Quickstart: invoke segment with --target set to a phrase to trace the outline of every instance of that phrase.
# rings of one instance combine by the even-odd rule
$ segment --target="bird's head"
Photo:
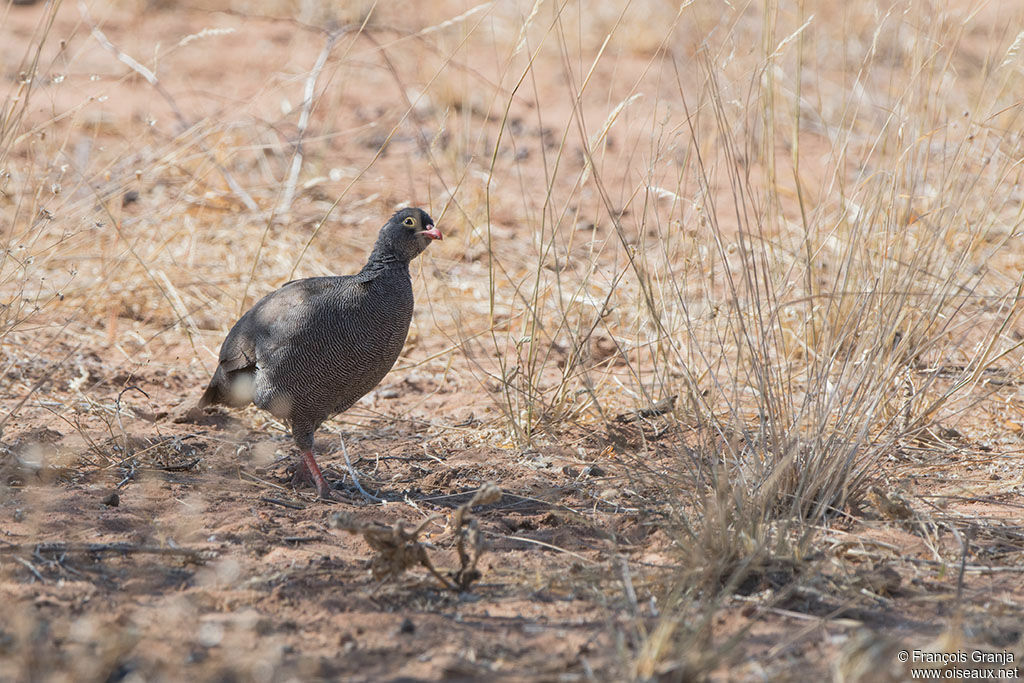
[[[424,251],[431,241],[443,239],[440,231],[436,228],[432,219],[426,212],[418,208],[406,208],[395,213],[381,230],[375,250],[386,249],[395,257],[402,261],[410,261]]]

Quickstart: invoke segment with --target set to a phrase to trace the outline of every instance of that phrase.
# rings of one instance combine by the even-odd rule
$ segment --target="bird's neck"
[[[368,274],[375,273],[387,270],[400,269],[408,270],[409,262],[400,258],[386,245],[382,245],[378,243],[370,255],[361,272],[363,274]]]

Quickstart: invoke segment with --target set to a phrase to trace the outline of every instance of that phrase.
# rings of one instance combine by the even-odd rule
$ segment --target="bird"
[[[314,433],[328,417],[344,412],[376,386],[394,365],[404,345],[412,318],[414,302],[409,265],[433,241],[444,239],[428,213],[418,207],[398,210],[381,229],[365,265],[354,275],[315,277],[291,281],[256,302],[231,328],[220,349],[217,368],[198,403],[199,409],[218,404],[238,408],[253,404],[288,423],[299,454],[293,485],[308,480],[322,499],[336,498],[313,455]],[[359,482],[342,439],[341,444],[348,470],[357,489],[369,499],[380,500],[366,492]]]

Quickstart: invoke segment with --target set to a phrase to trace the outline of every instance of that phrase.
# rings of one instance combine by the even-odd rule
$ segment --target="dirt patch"
[[[907,32],[932,30],[931,9],[915,10],[918,24],[889,12],[851,5],[836,28],[785,10],[780,21],[796,21],[772,39],[758,33],[774,21],[757,5],[735,11],[690,2],[683,22],[674,6],[636,1],[623,13],[614,3],[234,3],[216,11],[152,4],[0,6],[2,75],[11,89],[0,130],[0,680],[867,680],[907,677],[898,650],[1024,652],[1024,400],[1020,394],[1018,191],[990,192],[987,175],[933,179],[930,173],[965,158],[1011,179],[1019,156],[1013,73],[1018,46],[991,53],[1007,25],[998,3],[963,11],[973,24],[954,55],[908,54]],[[838,266],[861,259],[874,280],[872,254],[964,241],[975,249],[951,261],[980,280],[938,279],[938,287],[971,293],[953,306],[917,311],[908,303],[895,326],[951,310],[965,318],[940,329],[931,355],[900,360],[906,373],[883,421],[928,426],[896,444],[872,472],[871,492],[856,509],[829,510],[809,530],[815,542],[799,558],[752,543],[722,564],[757,562],[729,586],[730,572],[695,578],[694,560],[722,539],[701,535],[707,476],[751,440],[742,423],[733,430],[697,434],[696,399],[736,377],[725,398],[744,408],[759,396],[746,357],[730,345],[741,334],[714,326],[738,310],[723,277],[754,272],[736,245],[746,213],[769,205],[770,219],[748,225],[784,294],[762,318],[788,356],[816,362],[824,309],[842,319],[848,293],[818,307]],[[355,272],[380,225],[398,205],[445,206],[444,235],[412,268],[418,309],[402,356],[391,375],[351,410],[328,421],[316,434],[317,459],[345,502],[316,501],[309,490],[292,488],[293,447],[285,425],[255,409],[191,414],[229,325],[257,298],[296,277]],[[878,155],[906,153],[902,115],[916,144],[940,145],[942,160],[880,171]],[[761,148],[767,110],[741,108],[770,80],[779,136],[772,159]],[[804,29],[808,46],[841,45],[809,77],[790,61]],[[867,204],[863,178],[914,176],[906,197],[897,186],[869,187],[868,199],[893,192],[892,214]],[[955,7],[936,18],[937,34],[912,35],[944,50],[946,36],[966,32]],[[884,229],[841,245],[838,228],[874,211]],[[364,487],[385,501],[372,504],[355,491],[341,455],[341,438]],[[939,411],[928,405],[942,380],[963,390]],[[778,402],[814,403],[797,381],[778,389]],[[999,93],[995,114],[964,101],[970,93]],[[947,261],[924,264],[908,302]],[[743,544],[745,530],[724,515],[719,531]],[[502,497],[458,512],[492,483]],[[951,69],[922,87],[905,75]],[[831,331],[855,346],[868,329]],[[960,199],[982,213],[945,214]],[[825,386],[830,395],[855,395],[858,386]],[[740,177],[756,189],[753,199],[735,192]],[[823,217],[812,245],[808,215]],[[898,329],[883,344],[898,357]],[[769,56],[750,53],[750,45],[769,46]]]
[[[8,484],[0,510],[4,520],[2,594],[18,608],[4,630],[6,671],[33,671],[32,658],[46,653],[44,677],[88,663],[88,677],[165,676],[276,678],[286,672],[305,677],[357,679],[534,678],[620,675],[623,619],[655,620],[657,587],[680,553],[674,541],[628,507],[630,482],[619,463],[582,458],[563,446],[524,452],[485,446],[461,448],[444,424],[380,420],[364,429],[341,428],[365,486],[388,501],[382,505],[363,502],[347,481],[332,434],[317,441],[329,478],[353,497],[352,505],[315,501],[310,491],[290,489],[290,440],[259,428],[261,413],[248,411],[196,424],[123,416],[120,422],[133,435],[101,438],[103,415],[84,414],[76,432],[61,435],[45,412],[27,409],[3,450]],[[993,497],[1008,491],[987,475],[967,500],[962,494],[963,462],[932,462],[932,473],[948,478],[947,488],[906,488],[911,513],[898,520],[875,508],[825,534],[815,576],[793,576],[794,568],[753,575],[736,591],[735,606],[722,609],[713,629],[722,637],[743,632],[742,659],[757,663],[781,655],[810,671],[839,656],[836,644],[858,629],[891,634],[892,641],[938,638],[955,611],[971,630],[972,641],[1012,649],[1021,637],[1020,528]],[[361,535],[340,531],[330,521],[335,511],[363,524],[423,526],[421,537],[438,572],[449,576],[461,566],[447,522],[484,482],[495,482],[504,493],[500,501],[473,509],[483,547],[476,580],[463,592],[451,591],[415,561],[405,572],[381,578],[373,576],[375,551]],[[962,580],[934,555],[956,553],[940,519],[969,518],[975,528]],[[172,401],[173,392],[139,378],[153,402]],[[633,608],[623,583],[621,557],[632,565]],[[649,467],[671,467],[673,458],[650,451]],[[96,402],[113,402],[119,391],[92,392]],[[729,665],[730,675],[753,675],[749,664]],[[921,500],[940,500],[939,509],[921,508]]]

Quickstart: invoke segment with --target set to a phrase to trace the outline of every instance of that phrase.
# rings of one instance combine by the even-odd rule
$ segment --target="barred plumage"
[[[394,364],[404,344],[413,313],[413,295],[408,265],[434,239],[442,239],[430,216],[420,209],[405,209],[395,213],[381,230],[366,265],[357,275],[311,278],[291,282],[257,302],[231,329],[220,350],[219,365],[199,403],[199,408],[214,404],[242,407],[251,402],[290,424],[295,443],[302,455],[299,472],[307,471],[323,498],[331,493],[312,455],[313,434],[324,420],[347,409],[377,385]]]

